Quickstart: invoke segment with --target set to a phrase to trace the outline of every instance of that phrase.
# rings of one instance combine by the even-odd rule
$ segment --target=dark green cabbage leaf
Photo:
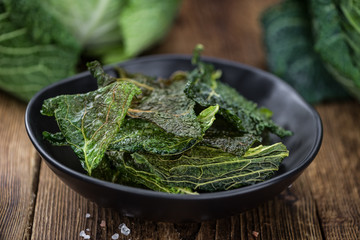
[[[195,51],[192,61],[197,66],[188,76],[188,81],[184,91],[187,97],[192,99],[203,107],[211,106],[217,104],[220,108],[219,112],[227,121],[236,126],[238,130],[245,133],[249,133],[261,136],[264,132],[269,131],[281,137],[290,136],[291,132],[284,129],[273,122],[270,118],[272,114],[270,110],[265,108],[258,108],[257,104],[244,98],[234,89],[218,80],[221,76],[221,71],[215,69],[213,65],[200,61],[200,53],[202,50],[202,46],[198,45]]]
[[[209,130],[205,135],[199,145],[203,145],[212,147],[220,149],[225,152],[235,154],[233,155],[241,156],[252,146],[256,143],[260,143],[262,138],[260,136],[256,136],[252,134],[246,134],[236,133],[225,131]]]
[[[195,105],[195,102],[184,94],[183,89],[185,84],[181,81],[178,81],[173,83],[170,87],[159,89],[154,89],[149,96],[146,97],[134,108],[129,109],[128,115],[134,118],[140,118],[145,119],[154,123],[166,131],[178,136],[189,137],[202,137],[202,129],[200,124],[197,120],[197,117],[194,109]],[[216,102],[215,104],[206,107],[217,105]]]
[[[124,122],[121,126],[118,132],[114,137],[107,149],[111,151],[122,151],[131,153],[136,152],[146,152],[163,155],[170,155],[179,154],[189,149],[199,142],[203,140],[202,137],[197,138],[176,136],[176,135],[167,132],[153,123],[142,119],[132,118],[125,118]],[[203,136],[206,130],[210,127],[215,119],[215,115],[219,109],[218,106],[211,106],[200,113],[197,117],[197,119],[201,126]],[[54,134],[44,131],[43,133],[43,137],[54,145],[59,146],[70,146],[61,132],[55,133]]]
[[[310,0],[310,10],[312,14],[313,30],[315,41],[315,49],[319,54],[322,60],[331,74],[345,87],[350,94],[360,100],[360,25],[360,5],[358,1],[352,0],[341,1],[337,0]]]
[[[198,65],[192,73],[176,72],[167,79],[157,79],[139,74],[131,74],[122,69],[118,69],[118,76],[109,76],[96,61],[89,63],[88,68],[98,82],[98,89],[89,93],[72,95],[61,95],[44,101],[42,114],[55,117],[60,129],[58,133],[43,132],[44,139],[57,146],[70,146],[79,158],[82,165],[89,175],[108,181],[165,192],[195,194],[203,192],[222,191],[252,184],[268,179],[278,170],[282,161],[288,154],[286,147],[280,142],[267,146],[263,145],[268,131],[287,137],[291,132],[281,128],[271,121],[271,111],[264,108],[258,108],[256,104],[239,95],[235,90],[217,80],[220,75],[212,66],[199,61],[199,51],[195,51],[195,61]]]
[[[79,48],[70,35],[54,22],[50,19],[40,18],[35,19],[31,18],[21,24],[14,11],[10,12],[0,0],[0,88],[25,101],[29,101],[35,93],[46,86],[58,80],[69,76],[75,74],[75,67],[79,53]],[[20,7],[23,1],[7,1],[15,8]],[[30,5],[28,11],[37,11]],[[41,12],[38,8],[38,13],[40,16]],[[50,30],[47,26],[51,26]]]
[[[142,119],[127,119],[109,146],[108,150],[126,151],[131,153],[136,152],[147,152],[162,155],[170,155],[179,154],[189,149],[202,140],[202,137],[207,129],[211,126],[215,119],[215,115],[220,107],[217,106],[210,106],[201,112],[197,117],[197,121],[200,125],[201,129],[201,137],[193,136],[194,137],[183,136],[179,136],[175,134],[167,132],[153,123]]]
[[[313,36],[311,19],[308,6],[303,1],[293,0],[287,0],[275,5],[265,11],[262,15],[261,21],[263,28],[266,51],[267,62],[269,70],[287,82],[292,86],[310,103],[317,103],[324,100],[336,98],[346,98],[348,95],[341,85],[337,82],[327,70],[319,55],[314,48],[315,41]]]
[[[134,96],[140,93],[140,89],[131,83],[125,82],[114,82],[114,83],[85,94],[67,95],[61,95],[44,101],[41,112],[43,115],[54,116],[63,135],[80,160],[83,167],[90,175],[93,169],[97,167],[101,161],[107,148],[118,131],[126,115],[128,109]]]
[[[152,190],[173,193],[196,193],[228,190],[261,182],[271,177],[277,171],[282,160],[288,155],[288,151],[284,145],[279,143],[268,146],[264,146],[260,145],[254,148],[250,148],[243,156],[237,156],[218,149],[205,146],[195,146],[180,156],[169,156],[169,157],[152,154],[134,153],[130,156],[124,157],[123,153],[112,151],[107,152],[107,156],[111,161],[118,162],[119,172],[119,177],[118,181],[131,182],[138,186],[144,186]]]
[[[351,95],[360,100],[360,13],[360,5],[358,0],[348,0],[344,1],[338,0],[284,0],[268,9],[262,14],[262,23],[264,30],[264,38],[267,51],[268,65],[271,71],[287,81],[310,103],[317,103],[324,100],[339,99],[345,98]]]

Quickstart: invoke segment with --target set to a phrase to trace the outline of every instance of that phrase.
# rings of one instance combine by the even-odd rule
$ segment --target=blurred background
[[[226,1],[225,5],[214,1],[199,0],[194,3],[184,0],[129,0],[117,1],[95,0],[88,1],[72,0],[46,0],[20,1],[0,0],[0,88],[22,100],[27,101],[40,89],[54,82],[86,70],[86,62],[95,59],[107,64],[115,63],[143,55],[166,53],[192,53],[192,46],[202,42],[206,50],[204,54],[218,57],[225,56],[229,59],[265,69],[274,73],[292,85],[311,104],[332,99],[346,99],[350,96],[360,99],[360,46],[360,5],[358,0],[338,1],[302,0],[290,0],[278,1],[262,0],[256,4],[249,1]],[[191,31],[191,26],[196,26],[202,31]],[[189,17],[188,12],[194,12]]]

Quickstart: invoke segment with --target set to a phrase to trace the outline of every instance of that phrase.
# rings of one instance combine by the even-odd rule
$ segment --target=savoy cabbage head
[[[30,1],[22,0],[0,0],[0,88],[14,95],[23,100],[27,101],[38,91],[49,84],[74,74],[82,55],[86,55],[92,58],[99,58],[106,64],[128,59],[140,53],[162,38],[170,27],[180,5],[181,0],[89,0],[85,1],[75,0],[34,0]]]
[[[289,83],[310,103],[317,103],[325,100],[346,98],[350,95],[360,101],[360,0],[355,0],[283,0],[266,10],[262,15],[262,22],[269,70],[282,78]]]

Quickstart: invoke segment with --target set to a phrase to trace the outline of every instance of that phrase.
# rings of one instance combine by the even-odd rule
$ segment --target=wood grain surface
[[[228,239],[360,239],[360,123],[360,104],[354,101],[330,102],[319,104],[315,106],[323,121],[324,134],[322,147],[314,161],[291,186],[273,199],[253,209],[238,215],[216,220],[199,223],[176,224],[161,222],[154,222],[125,217],[114,210],[102,208],[82,197],[62,183],[39,157],[28,138],[24,126],[24,116],[26,104],[0,91],[0,239],[84,239],[79,235],[82,230],[93,239],[110,239],[117,232],[120,239],[144,240],[149,239],[202,240],[215,239],[219,240]],[[163,41],[143,54],[181,53],[190,54],[197,43],[203,43],[206,48],[204,55],[223,58],[266,69],[265,53],[263,48],[261,30],[258,20],[262,11],[278,0],[228,0],[220,1],[198,0],[185,0],[172,29]],[[120,232],[119,225],[124,223],[132,231],[127,237]]]
[[[24,122],[25,104],[14,99],[0,92],[0,186],[0,239],[19,239],[28,238],[31,234],[33,218],[33,214],[35,203],[37,189],[36,188],[37,184],[39,164],[40,160],[31,144],[29,139],[26,134]]]

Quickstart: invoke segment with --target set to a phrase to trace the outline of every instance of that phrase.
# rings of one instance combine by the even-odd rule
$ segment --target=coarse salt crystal
[[[130,229],[123,223],[119,225],[119,229],[120,229],[122,234],[126,236],[128,236],[130,233]]]
[[[84,237],[86,234],[84,230],[82,230],[79,235],[80,237]]]
[[[86,213],[85,217],[88,218],[90,218],[91,215],[88,213]]]
[[[87,235],[84,230],[82,230],[79,235],[81,236],[79,237],[83,237],[85,239],[90,239],[90,235]]]
[[[116,234],[112,235],[111,239],[115,240],[119,238],[119,234],[118,233],[114,233]]]

